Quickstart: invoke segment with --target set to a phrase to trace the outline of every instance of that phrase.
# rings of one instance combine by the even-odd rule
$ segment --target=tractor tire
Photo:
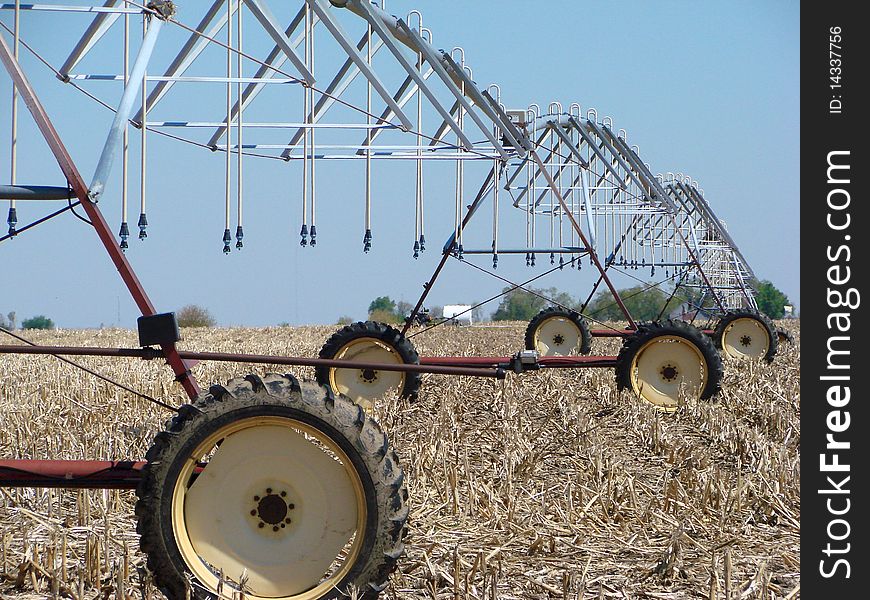
[[[618,390],[629,389],[642,399],[665,411],[676,410],[681,398],[708,399],[714,396],[720,389],[723,373],[722,360],[712,341],[698,329],[682,321],[667,320],[665,321],[639,324],[637,331],[623,339],[623,345],[617,358],[616,379]]]
[[[592,335],[589,325],[583,317],[575,311],[554,307],[550,307],[543,310],[530,320],[525,333],[525,348],[529,350],[537,350],[541,356],[564,356],[589,353],[591,349]]]
[[[419,364],[419,357],[414,347],[400,331],[386,324],[370,321],[353,323],[342,328],[330,337],[319,352],[319,357],[326,359],[345,359],[376,363]],[[330,387],[335,394],[343,394],[368,408],[378,399],[393,391],[403,398],[413,400],[417,399],[421,383],[420,373],[363,369],[341,369],[330,367],[315,367],[315,377],[318,383]]]
[[[408,511],[404,473],[382,430],[357,404],[309,381],[301,384],[291,375],[272,374],[233,379],[224,386],[213,386],[193,404],[184,405],[152,443],[137,491],[136,515],[140,544],[157,587],[171,600],[228,598],[239,594],[249,598],[316,599],[340,598],[355,591],[363,598],[375,598],[384,589],[401,553]]]
[[[794,338],[792,334],[785,329],[777,326],[776,330],[777,338],[779,345],[786,344],[794,344]]]
[[[715,328],[714,335],[714,341],[717,347],[722,350],[726,356],[741,360],[763,360],[769,363],[773,361],[778,349],[779,337],[771,320],[764,314],[754,310],[744,309],[728,311],[721,317]]]

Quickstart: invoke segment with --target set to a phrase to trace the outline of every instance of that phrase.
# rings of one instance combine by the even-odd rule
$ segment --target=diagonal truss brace
[[[399,119],[405,131],[413,130],[413,125],[409,118],[404,113],[367,62],[360,54],[356,47],[350,40],[339,23],[337,23],[330,13],[329,8],[324,5],[324,0],[305,0],[316,14],[327,29],[372,85],[384,101],[394,112]]]
[[[305,63],[297,54],[285,35],[278,26],[276,20],[267,5],[258,0],[243,0],[255,17],[261,24],[274,41],[302,75],[307,85],[311,86],[316,82],[315,77],[307,67]]]

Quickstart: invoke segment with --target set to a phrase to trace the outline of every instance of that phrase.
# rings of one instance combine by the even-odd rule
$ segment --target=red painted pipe
[[[592,329],[591,333],[593,337],[624,337],[632,334],[636,331],[629,329],[621,330],[621,331],[610,329]],[[715,331],[711,329],[703,329],[701,332],[708,336],[714,336]]]
[[[616,356],[544,356],[538,358],[537,365],[542,368],[571,368],[594,367],[615,367],[618,362]],[[423,365],[448,365],[462,367],[492,368],[501,365],[507,369],[514,357],[421,357],[419,362]]]
[[[475,368],[459,366],[445,366],[434,364],[418,364],[362,362],[345,359],[329,359],[234,353],[178,351],[178,356],[185,360],[234,362],[336,368],[348,368],[406,372],[432,373],[436,374],[504,378],[504,371],[495,368],[485,369],[481,364]],[[162,355],[154,348],[116,348],[94,347],[19,345],[0,345],[0,354],[8,353],[15,354],[95,356],[121,357],[153,359]]]
[[[0,460],[0,487],[30,487],[96,489],[135,489],[141,477],[141,471],[146,463],[142,461],[97,461],[75,460]]]
[[[610,338],[615,337],[624,337],[632,334],[635,330],[628,330],[628,329],[620,331],[621,330],[605,329],[592,329],[590,334],[594,337]]]

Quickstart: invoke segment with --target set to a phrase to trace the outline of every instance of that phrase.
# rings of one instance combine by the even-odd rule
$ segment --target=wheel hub
[[[374,383],[378,378],[378,371],[373,369],[362,369],[360,373],[361,380],[366,383]]]
[[[734,319],[722,329],[721,338],[721,345],[727,356],[739,359],[760,359],[765,357],[770,349],[770,345],[773,341],[767,328],[763,322],[751,316],[747,316]]]
[[[699,347],[680,333],[675,331],[666,331],[652,337],[637,348],[628,366],[632,389],[637,395],[657,407],[667,411],[675,410],[678,406],[681,398],[698,397],[706,385],[707,377],[707,362]]]
[[[334,391],[344,394],[353,400],[370,408],[374,400],[403,389],[405,382],[405,373],[396,371],[382,371],[375,368],[337,368],[329,370],[329,385]],[[373,338],[360,338],[350,342],[335,354],[334,358],[365,363],[376,363],[399,364],[403,363],[401,355],[388,344]]]
[[[679,373],[677,367],[669,363],[661,367],[660,373],[662,377],[665,381],[670,382],[674,381],[677,377]]]
[[[288,493],[284,490],[274,493],[272,488],[266,488],[264,496],[254,495],[253,500],[255,504],[249,514],[257,520],[257,525],[258,529],[268,529],[276,533],[290,524],[292,520],[288,515],[291,510],[295,509],[294,503],[287,501]]]
[[[534,334],[534,346],[542,356],[568,356],[581,344],[582,333],[573,322],[563,316],[554,316],[546,319],[540,323]]]

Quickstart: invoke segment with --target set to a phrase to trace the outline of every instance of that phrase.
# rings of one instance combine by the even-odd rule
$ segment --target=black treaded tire
[[[530,320],[525,332],[525,348],[529,350],[536,350],[535,338],[537,331],[542,324],[549,319],[562,317],[569,320],[576,326],[580,333],[581,340],[579,347],[579,353],[585,355],[591,351],[592,335],[591,330],[587,322],[578,312],[571,310],[558,307],[548,307],[540,312]]]
[[[622,347],[618,355],[618,364],[615,370],[616,383],[619,390],[627,389],[632,390],[632,364],[636,355],[653,339],[663,336],[673,336],[684,339],[693,344],[704,359],[707,372],[707,380],[698,397],[703,400],[711,398],[720,391],[724,373],[722,359],[711,339],[698,328],[683,321],[671,319],[638,324],[638,330],[623,338]]]
[[[351,342],[368,338],[388,345],[401,359],[404,364],[419,364],[419,356],[413,345],[398,329],[383,323],[372,321],[363,321],[350,324],[337,331],[328,339],[319,352],[319,357],[325,359],[333,359]],[[399,392],[399,396],[412,401],[417,399],[421,383],[421,374],[416,372],[404,372],[405,378],[402,388]],[[327,367],[315,367],[315,381],[330,388],[330,374],[333,368]],[[340,390],[332,390],[338,394]]]
[[[779,344],[786,344],[784,343],[793,344],[794,342],[794,338],[792,334],[785,329],[780,327],[776,327],[776,332]]]
[[[256,375],[233,379],[224,386],[213,386],[193,404],[184,405],[155,439],[146,456],[147,462],[137,489],[138,500],[135,509],[141,550],[147,555],[149,568],[157,586],[172,600],[217,598],[216,591],[191,574],[175,537],[172,500],[184,466],[200,444],[242,420],[274,419],[302,425],[338,447],[358,477],[357,506],[365,498],[365,525],[355,558],[341,578],[317,592],[316,598],[343,598],[350,587],[355,586],[362,598],[376,598],[384,588],[404,549],[403,540],[408,511],[404,474],[395,452],[377,423],[367,415],[360,406],[312,382],[299,383],[292,375],[267,374],[262,378]],[[233,593],[226,583],[222,594]],[[184,485],[192,485],[195,475]]]
[[[775,326],[769,317],[759,311],[748,309],[739,309],[737,310],[729,310],[720,318],[714,329],[713,339],[717,348],[721,350],[724,348],[723,342],[723,338],[726,328],[737,319],[751,319],[760,323],[767,333],[768,339],[768,349],[762,358],[768,363],[772,362],[778,350],[779,340],[779,336]]]

